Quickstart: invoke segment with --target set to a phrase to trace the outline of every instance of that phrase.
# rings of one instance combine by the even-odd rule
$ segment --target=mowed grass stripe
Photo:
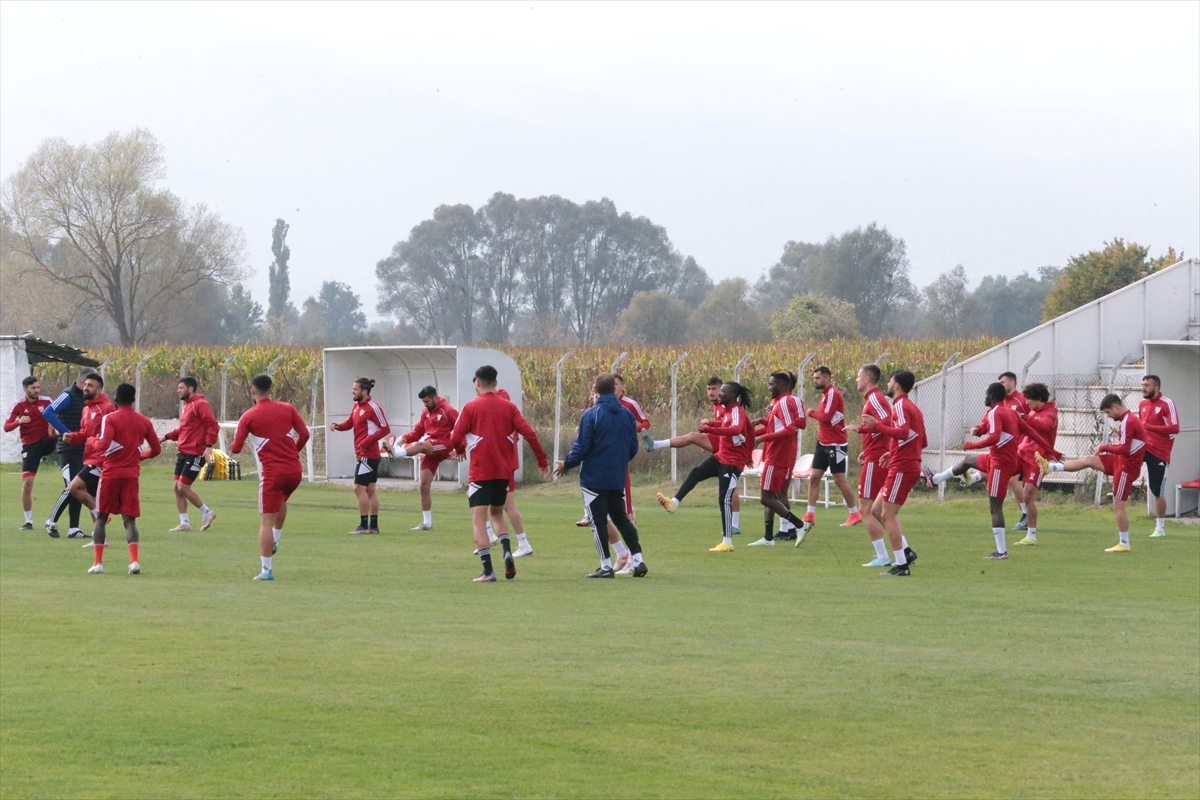
[[[747,502],[735,553],[709,554],[720,535],[711,489],[669,517],[653,504],[653,487],[635,489],[650,576],[643,580],[585,581],[596,560],[589,532],[572,526],[582,507],[572,486],[526,489],[517,494],[536,554],[520,561],[518,580],[479,587],[462,495],[435,495],[435,532],[408,532],[420,518],[416,494],[383,494],[382,537],[346,537],[358,519],[349,490],[305,484],[292,505],[272,585],[250,581],[257,568],[254,482],[201,484],[202,494],[220,514],[213,531],[166,535],[175,520],[168,470],[155,466],[143,475],[142,576],[126,577],[124,547],[109,548],[104,577],[85,575],[91,554],[75,541],[16,532],[19,480],[12,472],[0,475],[6,529],[0,534],[0,794],[20,796],[664,796],[1184,796],[1200,794],[1200,538],[1195,527],[1170,526],[1167,540],[1145,541],[1148,525],[1135,526],[1132,555],[1105,555],[1116,536],[1110,511],[1062,505],[1044,511],[1037,548],[1012,548],[1009,562],[982,562],[992,543],[984,499],[912,504],[905,527],[921,557],[912,580],[885,579],[859,566],[873,555],[862,528],[838,529],[845,510],[818,511],[818,526],[803,547],[745,548],[761,532],[760,508]],[[39,479],[38,520],[50,502],[48,474]]]

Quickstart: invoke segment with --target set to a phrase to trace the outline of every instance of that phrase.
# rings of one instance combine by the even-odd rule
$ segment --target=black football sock
[[[368,528],[368,516],[364,515],[360,515],[360,527],[364,528]]]
[[[493,569],[491,561],[490,548],[484,548],[479,550],[479,556],[483,565],[484,575],[489,575],[493,574]]]
[[[784,518],[796,528],[798,529],[802,529],[804,525],[803,521],[793,513],[789,512]]]
[[[773,541],[774,533],[774,525],[773,521],[765,521],[765,531],[764,538],[768,541]]]
[[[370,515],[370,521],[368,527],[372,530],[378,530],[378,515]]]
[[[511,543],[509,534],[500,534],[499,539],[505,556],[511,555]]]

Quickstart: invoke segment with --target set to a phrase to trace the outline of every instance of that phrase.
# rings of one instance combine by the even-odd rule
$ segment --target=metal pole
[[[141,379],[143,368],[151,356],[147,355],[138,362],[136,369],[135,380],[136,397],[135,402],[135,410],[140,413],[141,395]]]
[[[556,365],[555,419],[554,428],[554,462],[558,462],[560,458],[561,416],[562,378],[562,367],[566,360],[572,355],[573,351],[567,351],[558,361]],[[554,481],[558,482],[558,477],[554,476]]]
[[[107,358],[99,365],[98,370],[100,374],[102,380],[107,380],[106,375],[106,369],[107,365],[112,361],[112,357]]]
[[[221,389],[221,416],[220,420],[223,422],[227,421],[227,385],[228,371],[231,364],[237,357],[237,353],[228,357],[224,362],[222,366]]]
[[[267,369],[267,373],[268,377],[273,377],[273,373],[274,369],[278,362],[284,358],[284,354],[280,354],[273,359],[269,364]]]
[[[677,397],[678,371],[681,364],[688,354],[687,350],[671,365],[671,438],[677,437]],[[671,480],[673,484],[677,482],[677,452],[676,448],[671,448]]]
[[[941,404],[940,415],[941,437],[941,446],[939,464],[939,473],[945,470],[947,443],[947,421],[946,416],[947,394],[947,369],[957,359],[961,351],[955,353],[943,363],[941,370]],[[945,481],[938,486],[938,495],[939,501],[944,500],[945,488]]]
[[[747,353],[735,364],[733,381],[740,383],[741,370],[744,365],[748,362],[752,355],[752,353]]]
[[[184,361],[180,368],[179,377],[182,378],[187,376],[187,370],[194,360],[196,356],[191,356]]]
[[[805,389],[804,376],[806,367],[815,357],[815,351],[809,353],[801,363],[796,374],[799,387],[798,392],[798,397],[803,411]],[[803,431],[797,431],[798,442],[797,459],[803,455]]]
[[[1114,393],[1117,375],[1120,369],[1134,358],[1132,354],[1127,354],[1121,358],[1111,371],[1106,394]],[[1100,505],[1103,497],[1104,473],[1098,473],[1094,498],[1094,505]],[[1107,427],[1105,415],[1099,411],[1100,435],[1100,444],[1107,436]]]
[[[1042,354],[1040,350],[1034,353],[1034,356],[1024,364],[1020,380],[1019,387],[1025,387],[1030,367],[1038,360]]]
[[[615,374],[618,366],[624,358],[628,355],[628,351],[623,351],[612,363],[610,373]]]
[[[881,366],[885,358],[889,355],[889,351],[885,351],[878,356],[878,357],[874,362],[874,366]]]
[[[310,405],[310,421],[313,426],[316,426],[317,413],[318,377],[322,367],[321,362],[315,362],[313,368]]]
[[[314,450],[315,434],[318,429],[316,422],[318,375],[321,368],[321,362],[315,362],[313,370],[310,405],[310,437],[306,445],[306,450],[309,482],[315,482],[315,455]],[[327,436],[325,428],[321,427],[322,435]]]

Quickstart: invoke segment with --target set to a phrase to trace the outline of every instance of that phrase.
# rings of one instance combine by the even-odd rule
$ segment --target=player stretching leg
[[[111,514],[120,514],[125,528],[130,560],[128,574],[140,574],[139,535],[136,521],[140,514],[139,489],[140,462],[157,456],[161,451],[159,439],[149,418],[135,411],[133,407],[136,397],[135,386],[120,383],[115,392],[116,410],[102,418],[99,437],[95,441],[96,449],[104,455],[104,468],[98,482],[97,499],[99,514],[96,520],[93,544],[94,564],[87,572],[102,575],[108,521]],[[147,450],[140,450],[143,443],[147,445]]]
[[[344,431],[353,429],[356,461],[354,487],[360,516],[358,526],[350,534],[379,534],[378,513],[379,504],[376,489],[381,452],[379,442],[391,431],[382,409],[370,396],[376,381],[361,376],[352,385],[352,395],[355,405],[348,419],[341,423],[329,423],[330,431]]]
[[[772,397],[766,418],[756,421],[755,438],[764,441],[761,478],[761,503],[764,508],[764,537],[749,546],[774,546],[774,519],[776,515],[801,530],[802,522],[792,513],[788,500],[787,489],[795,467],[798,431],[806,426],[807,420],[797,399],[791,392],[796,380],[790,372],[777,371],[769,378],[768,389]],[[801,536],[797,541],[797,547],[804,540]]]
[[[531,446],[543,475],[549,476],[549,465],[536,433],[513,403],[498,396],[496,387],[497,371],[493,366],[485,365],[476,370],[474,380],[477,396],[462,407],[451,435],[452,454],[464,457],[470,453],[468,496],[474,539],[484,571],[474,582],[494,582],[496,577],[493,569],[487,527],[489,517],[503,548],[506,579],[516,578],[516,570],[507,527],[503,516],[508,486],[513,477],[513,450],[514,434],[524,436]]]
[[[723,522],[723,540],[709,552],[732,552],[733,521],[732,500],[737,494],[738,480],[754,449],[754,425],[748,413],[752,400],[749,390],[737,382],[728,382],[721,387],[718,397],[724,411],[719,419],[701,421],[701,432],[718,436],[718,446],[715,455],[716,473],[705,477],[717,477],[719,481],[718,506],[721,510]],[[682,499],[678,495],[672,502],[676,504]]]
[[[844,413],[844,403],[842,393],[834,385],[830,368],[823,365],[817,367],[812,374],[814,386],[823,393],[816,409],[808,409],[807,415],[818,421],[818,443],[812,464],[812,472],[809,480],[807,509],[803,519],[807,526],[805,533],[815,524],[816,505],[825,471],[831,473],[848,509],[848,516],[842,527],[857,525],[862,521],[854,491],[850,486],[846,478],[848,462],[847,451],[848,442]]]
[[[1139,417],[1145,430],[1145,462],[1148,473],[1148,485],[1151,493],[1155,498],[1155,508],[1156,526],[1149,538],[1165,538],[1166,499],[1164,491],[1174,440],[1180,429],[1179,418],[1174,402],[1162,395],[1160,378],[1156,375],[1146,375],[1142,380],[1143,398],[1139,405]]]
[[[13,405],[3,427],[4,433],[20,429],[22,469],[22,504],[25,518],[24,523],[19,529],[25,531],[33,530],[32,489],[42,459],[54,451],[55,441],[49,434],[49,428],[41,412],[51,404],[51,398],[40,396],[40,383],[35,376],[27,376],[22,382],[24,397]]]
[[[861,425],[851,425],[846,428],[862,435],[863,445],[858,460],[860,471],[858,482],[858,493],[861,510],[869,538],[875,550],[875,557],[862,566],[876,568],[892,566],[884,539],[885,531],[879,518],[873,513],[874,505],[881,492],[882,486],[886,478],[886,465],[880,463],[888,451],[889,439],[877,431],[864,430]],[[878,387],[882,372],[877,365],[869,364],[861,367],[856,376],[856,385],[864,399],[863,415],[873,417],[877,423],[890,421],[892,408]]]
[[[98,445],[102,422],[105,417],[117,409],[102,390],[103,380],[99,375],[91,375],[84,381],[85,404],[80,420],[80,428],[78,432],[63,434],[63,440],[69,444],[83,444],[82,468],[72,480],[68,488],[71,496],[92,512],[93,523],[99,514],[96,502],[99,481],[106,453]]]
[[[1048,388],[1042,383],[1033,383],[1026,386],[1022,393],[1030,409],[1023,422],[1039,434],[1050,449],[1046,450],[1037,443],[1033,436],[1024,437],[1018,451],[1020,456],[1027,520],[1026,537],[1015,543],[1020,546],[1037,546],[1038,507],[1037,498],[1044,477],[1034,455],[1039,452],[1049,457],[1053,454],[1053,448],[1056,442],[1058,414],[1055,404],[1051,402]]]
[[[177,382],[177,395],[183,404],[178,427],[162,436],[163,441],[177,441],[177,451],[175,468],[174,491],[180,524],[167,532],[191,531],[188,509],[189,502],[200,510],[202,517],[201,531],[207,531],[215,519],[216,513],[205,504],[193,487],[207,463],[211,462],[213,446],[218,442],[219,425],[204,395],[199,393],[196,379],[186,375]]]
[[[997,380],[1004,387],[1005,395],[1004,403],[1008,408],[1016,413],[1019,419],[1023,421],[1031,410],[1022,393],[1017,391],[1017,376],[1012,372],[1004,372],[999,375]],[[1013,530],[1022,531],[1027,529],[1028,521],[1027,505],[1024,500],[1024,492],[1021,486],[1023,475],[1019,473],[1009,478],[1009,489],[1019,507],[1021,514],[1019,521],[1014,525]],[[1018,436],[1018,447],[1023,440],[1023,436]]]
[[[927,444],[923,416],[920,410],[907,396],[915,382],[915,375],[909,370],[898,370],[889,378],[888,395],[893,401],[890,417],[887,422],[878,421],[874,416],[862,414],[859,427],[871,432],[877,432],[889,438],[888,451],[878,461],[879,468],[888,470],[879,496],[882,502],[872,503],[872,513],[887,532],[893,551],[894,564],[891,569],[880,574],[884,576],[910,576],[910,567],[917,559],[917,554],[908,545],[898,518],[899,511],[921,473],[921,453]]]
[[[1099,409],[1112,420],[1119,422],[1119,435],[1117,443],[1098,445],[1091,456],[1064,462],[1051,462],[1037,453],[1036,459],[1044,475],[1053,472],[1074,472],[1089,468],[1099,470],[1113,478],[1113,507],[1119,534],[1119,544],[1104,551],[1112,553],[1126,553],[1130,551],[1127,503],[1133,483],[1140,474],[1145,452],[1146,431],[1141,420],[1126,409],[1118,395],[1111,394],[1104,396]]]
[[[83,446],[65,443],[61,434],[78,431],[85,402],[83,388],[87,377],[100,374],[92,369],[86,368],[80,372],[75,384],[67,388],[42,411],[47,423],[58,432],[59,438],[56,447],[60,460],[64,489],[50,517],[45,524],[48,535],[58,539],[57,523],[63,511],[67,509],[70,523],[68,538],[88,538],[79,527],[81,503],[72,496],[70,489],[71,482],[83,467]]]
[[[247,439],[252,442],[259,468],[259,504],[260,518],[259,539],[261,570],[254,580],[273,581],[273,556],[278,547],[287,515],[287,501],[303,480],[300,456],[311,435],[298,411],[288,403],[273,401],[270,396],[274,384],[269,375],[261,374],[252,379],[250,393],[256,404],[241,416],[230,450],[235,454],[240,453]]]
[[[451,449],[450,437],[459,413],[445,398],[438,395],[436,387],[426,386],[417,394],[424,408],[416,426],[400,439],[407,445],[403,451],[406,456],[422,455],[420,478],[420,498],[423,517],[422,522],[410,530],[433,530],[431,486],[440,464],[449,457]]]

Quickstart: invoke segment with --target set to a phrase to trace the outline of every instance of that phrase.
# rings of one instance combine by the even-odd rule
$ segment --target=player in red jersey
[[[104,451],[98,444],[103,418],[117,409],[103,390],[103,377],[94,373],[84,380],[83,391],[85,402],[80,417],[79,431],[62,434],[62,440],[67,445],[83,445],[81,468],[72,479],[67,490],[70,495],[91,512],[94,524],[99,512],[96,502],[96,495],[105,457]],[[60,513],[64,502],[61,497],[54,513]],[[73,538],[88,538],[89,534],[80,533]]]
[[[702,477],[717,477],[719,481],[718,505],[722,512],[723,528],[723,541],[709,550],[720,553],[733,551],[733,520],[732,501],[737,493],[738,480],[745,466],[750,460],[755,441],[753,421],[748,412],[751,408],[752,398],[748,389],[737,382],[727,382],[721,388],[718,398],[725,411],[719,419],[701,421],[701,432],[719,437],[715,455],[716,473]],[[687,488],[686,482],[672,501],[677,506]]]
[[[442,462],[450,457],[451,447],[450,438],[459,413],[444,397],[439,396],[435,387],[426,385],[417,395],[424,407],[417,425],[400,439],[407,445],[403,451],[405,455],[411,457],[418,454],[422,456],[420,475],[420,496],[423,521],[411,530],[433,530],[431,488],[433,480]]]
[[[787,490],[794,471],[798,448],[798,432],[806,427],[807,419],[798,400],[791,392],[797,382],[795,376],[786,371],[777,371],[769,377],[768,390],[772,398],[765,418],[755,421],[754,437],[764,442],[761,466],[761,503],[764,508],[764,537],[749,546],[774,546],[774,519],[776,515],[802,531],[803,523],[791,511]],[[802,536],[797,539],[797,547],[803,540]]]
[[[358,526],[349,534],[379,534],[378,513],[379,504],[376,488],[378,469],[381,458],[380,441],[391,432],[382,408],[372,399],[371,393],[376,381],[361,376],[352,385],[352,394],[355,404],[348,419],[341,423],[331,422],[328,427],[332,431],[344,431],[353,429],[356,462],[354,484],[360,518]]]
[[[303,480],[300,456],[311,435],[298,411],[288,403],[273,401],[270,396],[274,384],[269,375],[261,374],[252,379],[250,393],[256,404],[241,416],[230,450],[238,455],[249,438],[259,466],[259,503],[260,519],[259,538],[261,570],[254,580],[273,581],[273,554],[277,551],[287,514],[287,501]]]
[[[1080,459],[1051,463],[1039,454],[1035,457],[1044,474],[1063,471],[1074,472],[1089,468],[1099,470],[1113,478],[1113,506],[1119,534],[1119,544],[1104,551],[1116,554],[1130,552],[1129,529],[1127,503],[1133,483],[1139,478],[1146,450],[1145,445],[1147,434],[1142,421],[1126,408],[1118,395],[1111,394],[1104,396],[1099,409],[1113,421],[1119,422],[1119,434],[1117,443],[1097,445],[1092,455]]]
[[[915,382],[915,375],[909,370],[898,370],[889,378],[888,395],[893,401],[889,420],[884,423],[868,413],[861,416],[859,429],[880,433],[889,439],[888,452],[878,459],[879,468],[888,470],[879,496],[883,502],[872,504],[872,513],[887,532],[893,551],[893,567],[880,575],[891,576],[907,576],[911,574],[910,567],[917,559],[917,553],[909,547],[898,519],[898,513],[921,473],[921,453],[927,444],[923,416],[920,410],[908,395]]]
[[[206,465],[212,460],[212,448],[218,441],[219,425],[205,396],[199,393],[197,380],[189,375],[178,379],[177,394],[183,405],[180,415],[178,427],[163,435],[162,441],[177,441],[174,487],[174,492],[181,523],[167,532],[191,531],[188,507],[189,501],[199,509],[202,515],[201,531],[207,531],[217,515],[200,497],[193,486]]]
[[[1145,457],[1144,462],[1147,468],[1149,489],[1155,498],[1156,527],[1150,538],[1165,538],[1166,495],[1166,479],[1174,441],[1180,430],[1179,416],[1173,401],[1163,395],[1161,391],[1161,379],[1156,375],[1146,375],[1142,380],[1143,398],[1139,405],[1138,414],[1146,433]]]
[[[461,457],[470,456],[468,498],[471,511],[474,538],[484,572],[474,580],[478,582],[493,582],[497,579],[493,570],[486,522],[490,519],[503,548],[506,579],[514,579],[516,572],[507,526],[503,517],[508,487],[513,475],[512,435],[516,433],[524,437],[534,452],[540,470],[547,478],[550,473],[548,460],[535,432],[514,404],[497,396],[497,371],[493,366],[485,365],[476,370],[474,380],[477,396],[462,407],[451,435],[452,453]]]
[[[96,495],[98,514],[93,535],[94,564],[87,572],[94,574],[103,574],[103,557],[106,546],[106,529],[111,514],[120,514],[124,525],[130,558],[128,574],[140,574],[139,537],[136,521],[140,515],[139,488],[140,462],[158,456],[162,449],[151,419],[133,410],[136,394],[135,386],[120,383],[115,392],[116,410],[103,416],[96,446],[103,455],[103,471],[99,479]],[[140,449],[144,442],[148,449]]]
[[[1007,495],[1011,479],[1020,472],[1021,461],[1018,449],[1020,442],[1020,417],[1005,402],[1005,387],[999,382],[989,385],[985,392],[985,404],[988,409],[980,423],[971,429],[972,435],[984,435],[981,439],[964,442],[964,450],[976,450],[988,448],[989,461],[986,473],[986,483],[996,550],[987,558],[993,560],[1008,559],[1005,538],[1006,526],[1003,509],[1003,501]]]
[[[1015,543],[1020,546],[1035,546],[1037,542],[1038,511],[1037,498],[1044,477],[1035,459],[1035,453],[1040,452],[1047,457],[1051,457],[1056,443],[1058,416],[1056,405],[1050,399],[1049,389],[1043,383],[1031,383],[1022,390],[1023,396],[1030,409],[1023,421],[1023,427],[1027,426],[1035,431],[1049,448],[1045,448],[1033,435],[1023,436],[1018,452],[1021,458],[1021,469],[1027,520],[1026,537]]]
[[[867,533],[875,551],[875,557],[862,566],[875,568],[892,566],[884,539],[885,531],[879,518],[873,512],[874,505],[881,492],[886,476],[886,462],[881,463],[889,448],[889,439],[877,430],[866,430],[860,425],[849,425],[847,429],[862,435],[862,450],[857,458],[860,468],[857,490],[862,514],[865,520]],[[860,368],[856,376],[856,384],[864,400],[863,415],[872,417],[878,423],[887,423],[891,418],[892,411],[890,403],[879,388],[882,372],[876,364],[867,364]]]
[[[511,529],[510,533],[516,535],[518,544],[513,553],[514,558],[527,556],[533,554],[533,549],[529,543],[523,523],[523,518],[515,502],[516,485],[515,480],[515,472],[519,469],[520,463],[519,459],[520,437],[515,431],[509,438],[512,444],[510,455],[512,473],[507,490],[504,510]],[[490,519],[486,523],[489,542],[491,546],[498,544],[500,540],[495,534]],[[505,389],[497,389],[496,394],[501,398],[511,402],[511,397]],[[474,555],[479,555],[477,550]]]
[[[1014,372],[1006,371],[998,376],[997,380],[1004,388],[1005,394],[1004,405],[1018,415],[1019,419],[1024,420],[1030,411],[1030,406],[1021,392],[1017,391],[1017,378]],[[1022,487],[1023,475],[1019,472],[1009,478],[1009,490],[1019,507],[1021,514],[1019,521],[1015,524],[1013,530],[1027,530],[1027,506],[1024,500],[1024,491]],[[1023,439],[1023,434],[1017,437],[1019,447]]]
[[[846,479],[848,464],[847,448],[848,444],[842,393],[834,385],[830,368],[823,365],[817,367],[812,374],[814,385],[822,394],[816,408],[808,410],[807,414],[818,422],[818,444],[813,458],[811,477],[809,481],[807,510],[802,519],[809,530],[815,523],[815,514],[821,483],[826,471],[833,475],[834,482],[840,491],[848,509],[848,517],[842,526],[854,526],[862,521],[854,490]]]
[[[635,420],[636,430],[639,434],[650,429],[651,422],[638,402],[627,395],[625,382],[622,373],[613,373],[616,389],[616,396],[623,407],[631,413]],[[633,504],[630,476],[626,477],[626,513],[632,522],[636,525],[636,509]]]
[[[55,440],[49,433],[51,429],[41,413],[51,402],[51,398],[40,395],[40,383],[35,376],[27,376],[22,382],[24,397],[14,403],[3,426],[4,433],[19,430],[21,444],[22,484],[22,503],[25,519],[19,530],[33,530],[32,507],[32,489],[42,459],[54,452]]]

